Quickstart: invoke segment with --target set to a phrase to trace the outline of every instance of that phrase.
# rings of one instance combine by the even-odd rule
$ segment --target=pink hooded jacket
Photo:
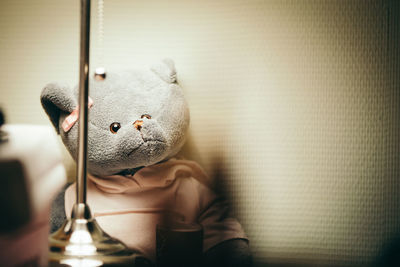
[[[223,241],[236,238],[247,238],[239,222],[231,216],[227,204],[211,190],[207,176],[199,165],[193,161],[170,159],[168,161],[140,169],[132,176],[115,175],[102,177],[88,175],[88,202],[94,216],[102,228],[110,235],[122,241],[131,248],[140,251],[151,260],[155,260],[156,232],[156,225],[167,218],[186,223],[200,223],[203,227],[204,235],[203,250],[205,251]],[[65,196],[65,205],[66,215],[70,214],[76,197],[75,183],[67,189]]]

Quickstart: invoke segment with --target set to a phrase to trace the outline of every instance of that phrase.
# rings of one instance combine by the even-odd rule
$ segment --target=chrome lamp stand
[[[79,89],[79,119],[78,150],[76,192],[77,198],[71,215],[58,230],[49,237],[49,266],[85,266],[89,267],[102,266],[134,266],[135,260],[140,254],[128,248],[120,241],[111,237],[102,230],[92,215],[86,199],[87,189],[87,149],[88,121],[89,57],[90,15],[90,0],[81,0],[81,22],[80,45],[80,66]]]

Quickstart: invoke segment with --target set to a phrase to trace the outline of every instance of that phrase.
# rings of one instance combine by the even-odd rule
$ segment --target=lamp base
[[[65,221],[61,228],[59,229],[49,237],[49,266],[71,266],[75,267],[80,266],[92,267],[103,266],[135,266],[138,261],[142,264],[146,265],[146,259],[138,252],[130,249],[124,244],[118,240],[111,237],[102,230],[96,221],[92,216],[88,205],[80,203],[74,205],[71,217]]]

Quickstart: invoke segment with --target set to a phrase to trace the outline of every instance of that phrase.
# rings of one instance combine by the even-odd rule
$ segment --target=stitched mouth
[[[142,140],[144,141],[128,153],[128,157],[129,156],[140,148],[142,145],[147,144],[165,143],[165,141],[158,140],[154,140],[151,139],[147,140]]]

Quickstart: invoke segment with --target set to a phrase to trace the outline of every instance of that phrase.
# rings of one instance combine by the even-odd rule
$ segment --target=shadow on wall
[[[235,198],[235,192],[231,191],[233,181],[232,172],[229,168],[228,159],[219,151],[210,152],[208,162],[211,162],[210,166],[205,165],[192,135],[189,132],[187,141],[178,156],[198,162],[201,165],[206,168],[213,185],[214,189],[220,196],[225,198],[231,205],[231,209],[235,217],[237,217],[240,222],[241,207],[235,206],[236,199]],[[325,266],[333,266],[337,267],[342,266],[350,266],[354,267],[354,265],[344,262],[341,264],[331,261],[317,261],[315,256],[319,253],[315,251],[315,255],[311,255],[307,258],[296,258],[296,255],[289,256],[283,252],[285,256],[281,258],[272,257],[267,261],[254,259],[254,267],[262,266],[271,267],[302,267]],[[379,251],[375,257],[372,257],[368,264],[361,264],[355,266],[377,267],[396,267],[400,266],[400,234],[398,234],[389,239],[380,249],[376,249]],[[259,248],[254,248],[251,250],[255,251]],[[252,244],[250,235],[250,245]],[[246,225],[243,225],[245,229],[246,231]]]
[[[396,267],[400,266],[400,236],[397,236],[385,245],[382,247],[381,251],[372,264],[365,266],[368,267]],[[311,256],[308,261],[303,259],[302,260],[290,258],[273,259],[274,262],[254,262],[254,267],[307,267],[328,266],[332,266],[339,267],[335,264],[315,262]],[[348,264],[343,266],[349,266]],[[359,265],[364,266],[365,265]]]
[[[381,253],[378,257],[375,264],[374,263],[373,267],[396,267],[400,266],[400,236],[397,236],[387,243],[382,249]]]
[[[232,181],[232,177],[230,177],[229,164],[227,164],[227,159],[219,153],[215,152],[209,155],[211,164],[207,170],[214,187],[214,189],[219,195],[227,200],[231,205],[231,209],[236,218],[240,212],[240,207],[235,206],[235,194],[230,190]],[[302,267],[325,266],[355,266],[344,263],[341,265],[336,262],[332,262],[326,261],[322,262],[315,259],[315,255],[311,255],[308,259],[303,257],[301,258],[296,258],[296,254],[291,257],[271,258],[269,262],[255,259],[254,264],[255,267],[259,267],[263,266],[270,267]],[[396,235],[384,244],[375,258],[373,257],[369,264],[360,265],[358,266],[377,267],[396,267],[400,266],[400,235]],[[193,139],[189,133],[189,137],[185,145],[179,155],[185,158],[199,162],[200,164],[204,163]],[[251,237],[250,239],[250,246],[251,244]]]

